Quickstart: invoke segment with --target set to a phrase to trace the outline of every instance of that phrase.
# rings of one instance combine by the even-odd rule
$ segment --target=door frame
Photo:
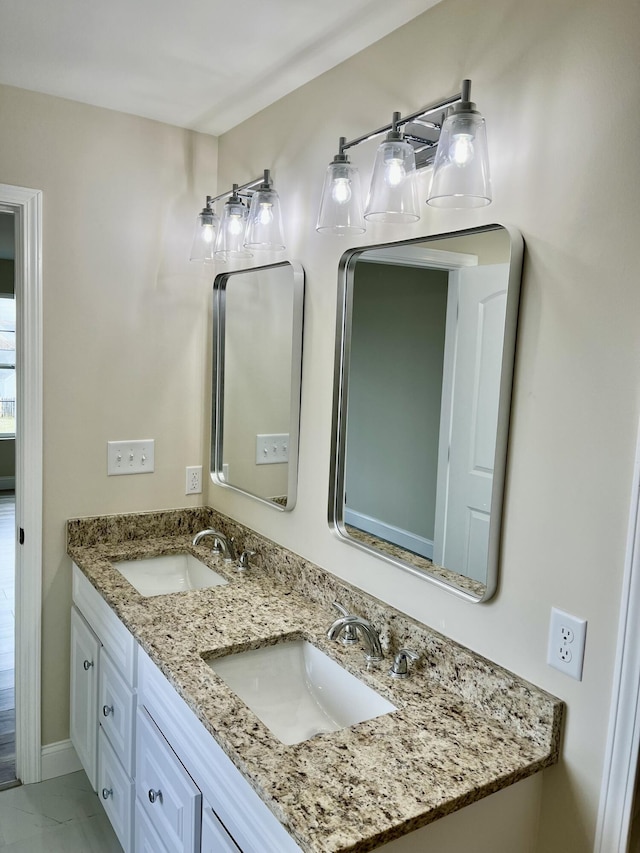
[[[41,620],[42,582],[43,444],[42,317],[42,192],[34,189],[0,184],[0,210],[14,214],[15,238],[16,357],[17,412],[16,425],[16,533],[24,529],[24,544],[16,544],[15,574],[16,578],[15,607],[16,621],[15,685],[16,719],[16,775],[24,783],[38,782],[41,778]]]
[[[594,853],[627,853],[640,751],[640,431],[639,427],[633,478],[627,543],[620,609],[616,657],[607,743],[598,817]]]

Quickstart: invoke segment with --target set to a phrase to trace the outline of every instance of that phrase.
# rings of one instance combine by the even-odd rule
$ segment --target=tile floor
[[[122,849],[111,827],[97,795],[93,792],[84,771],[74,773],[36,784],[21,786],[0,792],[0,853],[122,853]]]
[[[15,566],[15,495],[11,492],[0,492],[0,785],[15,779],[15,692],[14,688],[15,632]]]

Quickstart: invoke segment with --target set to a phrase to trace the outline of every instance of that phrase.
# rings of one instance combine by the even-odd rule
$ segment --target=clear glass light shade
[[[244,243],[247,248],[261,250],[281,250],[285,248],[279,198],[277,192],[272,189],[259,188],[253,194],[251,200]]]
[[[491,204],[492,196],[486,136],[486,125],[483,117],[478,112],[461,112],[450,116],[445,120],[439,140],[427,202],[431,206],[442,208],[471,208]]]
[[[419,220],[420,214],[415,181],[416,170],[414,149],[411,144],[403,140],[387,140],[380,145],[377,152],[368,199],[364,216],[366,220],[401,223],[409,223]]]
[[[215,248],[215,258],[222,261],[238,258],[245,258],[252,257],[252,253],[244,246],[248,213],[247,207],[241,201],[232,199],[225,203],[219,228]]]
[[[213,262],[216,239],[219,224],[219,220],[214,211],[205,209],[197,216],[197,218],[190,256],[190,261],[209,262]]]
[[[362,199],[359,174],[358,170],[348,162],[334,162],[328,166],[325,177],[316,230],[322,233],[331,233],[339,235],[360,234],[365,232],[366,226],[363,216]]]

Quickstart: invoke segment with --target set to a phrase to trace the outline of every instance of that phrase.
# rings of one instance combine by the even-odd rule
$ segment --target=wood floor
[[[9,492],[0,492],[0,785],[13,781],[15,777],[15,608],[14,602],[15,594],[15,495]]]

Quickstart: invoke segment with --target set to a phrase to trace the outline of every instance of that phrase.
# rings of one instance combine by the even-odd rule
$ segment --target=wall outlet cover
[[[586,620],[571,615],[557,608],[552,608],[549,631],[547,663],[551,666],[577,680],[582,680],[582,676],[587,624]]]
[[[185,494],[198,494],[202,492],[202,466],[188,466],[186,469],[186,477]]]

